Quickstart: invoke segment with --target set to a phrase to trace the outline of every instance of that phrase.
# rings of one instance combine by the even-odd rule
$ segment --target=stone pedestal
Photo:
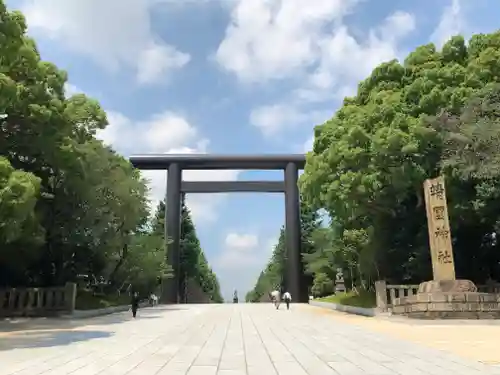
[[[474,293],[478,290],[476,286],[472,281],[468,280],[432,280],[424,282],[419,285],[418,293],[464,293],[468,292],[470,293]]]
[[[346,292],[345,283],[342,270],[341,268],[338,268],[337,271],[335,283],[335,294],[341,293],[345,293]]]
[[[393,301],[393,314],[405,315],[411,318],[426,319],[500,319],[500,295],[487,293],[478,293],[477,288],[470,280],[446,280],[444,281],[430,281],[420,284],[419,289],[417,294],[412,296],[397,298]]]

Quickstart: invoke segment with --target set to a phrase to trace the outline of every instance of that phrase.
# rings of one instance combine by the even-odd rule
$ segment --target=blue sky
[[[344,96],[353,92],[357,83],[382,61],[403,57],[416,46],[432,41],[439,45],[451,35],[495,31],[499,26],[500,2],[493,0],[422,0],[418,1],[390,0],[104,0],[12,0],[7,2],[10,7],[23,10],[28,19],[29,33],[36,38],[43,58],[51,61],[69,72],[68,91],[85,93],[99,100],[107,112],[110,124],[99,136],[124,155],[149,152],[274,153],[304,152],[310,148],[313,127],[332,116]],[[271,253],[284,220],[283,197],[263,194],[189,195],[188,203],[193,212],[202,246],[220,279],[225,297],[230,298],[233,288],[239,289],[241,297],[252,286]],[[280,172],[190,171],[183,176],[188,180],[282,179]],[[149,172],[152,201],[164,196],[165,172]]]

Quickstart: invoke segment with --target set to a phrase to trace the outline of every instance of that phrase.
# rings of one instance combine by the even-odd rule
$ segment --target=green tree
[[[34,210],[40,186],[40,179],[34,175],[23,171],[15,170],[6,158],[0,156],[0,238],[2,243],[8,243],[16,240],[21,236],[26,233],[26,229],[31,227],[35,221],[35,214]],[[33,231],[28,231],[27,235],[32,235]]]
[[[191,214],[183,196],[181,204],[181,227],[180,250],[179,278],[181,301],[186,297],[184,292],[187,284],[190,279],[194,280],[214,303],[222,303],[223,301],[220,290],[219,282],[216,275],[210,267],[203,251],[196,233],[196,229],[191,217]],[[165,206],[165,202],[159,202],[157,209],[151,224],[152,232],[164,239]]]
[[[127,254],[124,258],[122,265],[117,269],[115,279],[118,281],[114,284],[118,286],[119,291],[128,285],[132,285],[135,291],[137,291],[142,295],[146,295],[157,290],[159,286],[159,280],[163,280],[172,275],[171,269],[166,263],[163,238],[152,233],[147,232],[132,237],[127,249]]]
[[[274,248],[272,255],[266,267],[259,276],[253,289],[248,292],[245,298],[247,302],[257,302],[275,288],[280,288],[286,284],[286,254],[285,231],[284,227],[281,227],[278,242]],[[313,236],[321,225],[321,219],[316,210],[311,207],[301,200],[300,210],[301,218],[301,256],[305,259],[315,251]],[[309,290],[313,283],[313,278],[311,273],[307,271],[307,267],[303,261],[303,266],[302,284],[306,286],[304,292]]]
[[[148,226],[148,206],[146,185],[139,172],[133,169],[129,162],[96,139],[96,132],[107,125],[106,115],[98,102],[82,94],[69,96],[63,91],[68,75],[51,63],[41,60],[34,41],[26,35],[26,22],[21,12],[7,12],[4,2],[0,0],[0,48],[2,55],[0,62],[0,202],[0,285],[60,285],[75,280],[79,274],[89,275],[91,279],[103,278],[110,281],[112,288],[118,288],[124,280],[150,279],[156,274],[161,274],[166,271],[159,260],[157,242],[144,228]]]
[[[496,231],[497,215],[482,211],[485,206],[496,207],[498,187],[495,178],[499,160],[495,155],[482,164],[487,155],[492,156],[498,148],[497,125],[494,120],[496,95],[489,87],[500,79],[500,31],[492,34],[473,35],[467,46],[461,36],[452,37],[439,52],[432,44],[419,47],[408,56],[402,64],[395,60],[379,65],[358,87],[357,96],[346,99],[333,118],[315,129],[314,149],[308,154],[305,171],[300,180],[301,193],[308,204],[315,208],[324,208],[334,220],[341,237],[332,240],[331,251],[309,258],[310,268],[326,277],[333,277],[311,263],[322,263],[317,259],[325,257],[324,262],[336,262],[351,270],[354,284],[368,287],[377,277],[396,282],[419,282],[432,278],[422,184],[424,180],[442,173],[446,175],[457,275],[480,283],[490,276],[498,279],[500,275],[498,267],[499,253],[494,242],[483,240]],[[479,106],[484,109],[481,114],[471,109]],[[447,121],[443,126],[443,112]],[[332,253],[340,255],[338,260]]]

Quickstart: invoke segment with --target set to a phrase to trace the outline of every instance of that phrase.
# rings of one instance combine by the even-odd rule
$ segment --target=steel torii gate
[[[180,236],[181,216],[181,193],[255,192],[276,193],[285,193],[285,215],[286,261],[285,286],[297,302],[308,302],[308,294],[306,288],[302,288],[302,280],[303,274],[301,254],[301,243],[300,206],[298,186],[298,171],[304,168],[305,162],[305,155],[301,154],[281,155],[232,155],[186,154],[181,155],[169,154],[131,156],[130,161],[134,167],[144,170],[167,170],[167,177],[165,236],[170,242],[166,244],[166,255],[175,275],[163,285],[161,299],[163,303],[178,303],[179,281]],[[182,170],[284,170],[284,181],[182,181]]]

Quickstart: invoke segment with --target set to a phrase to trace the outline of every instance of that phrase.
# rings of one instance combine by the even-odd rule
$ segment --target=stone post
[[[433,280],[437,281],[448,280],[455,280],[455,269],[447,205],[445,182],[444,176],[440,176],[434,179],[429,179],[425,180],[423,185],[428,225],[429,240],[431,257],[433,270]]]
[[[384,280],[380,280],[375,282],[375,288],[376,298],[377,308],[381,311],[385,312],[388,311],[387,287],[386,281]]]
[[[76,283],[67,282],[65,285],[64,289],[64,293],[65,309],[70,314],[74,312],[76,303],[77,287]]]

